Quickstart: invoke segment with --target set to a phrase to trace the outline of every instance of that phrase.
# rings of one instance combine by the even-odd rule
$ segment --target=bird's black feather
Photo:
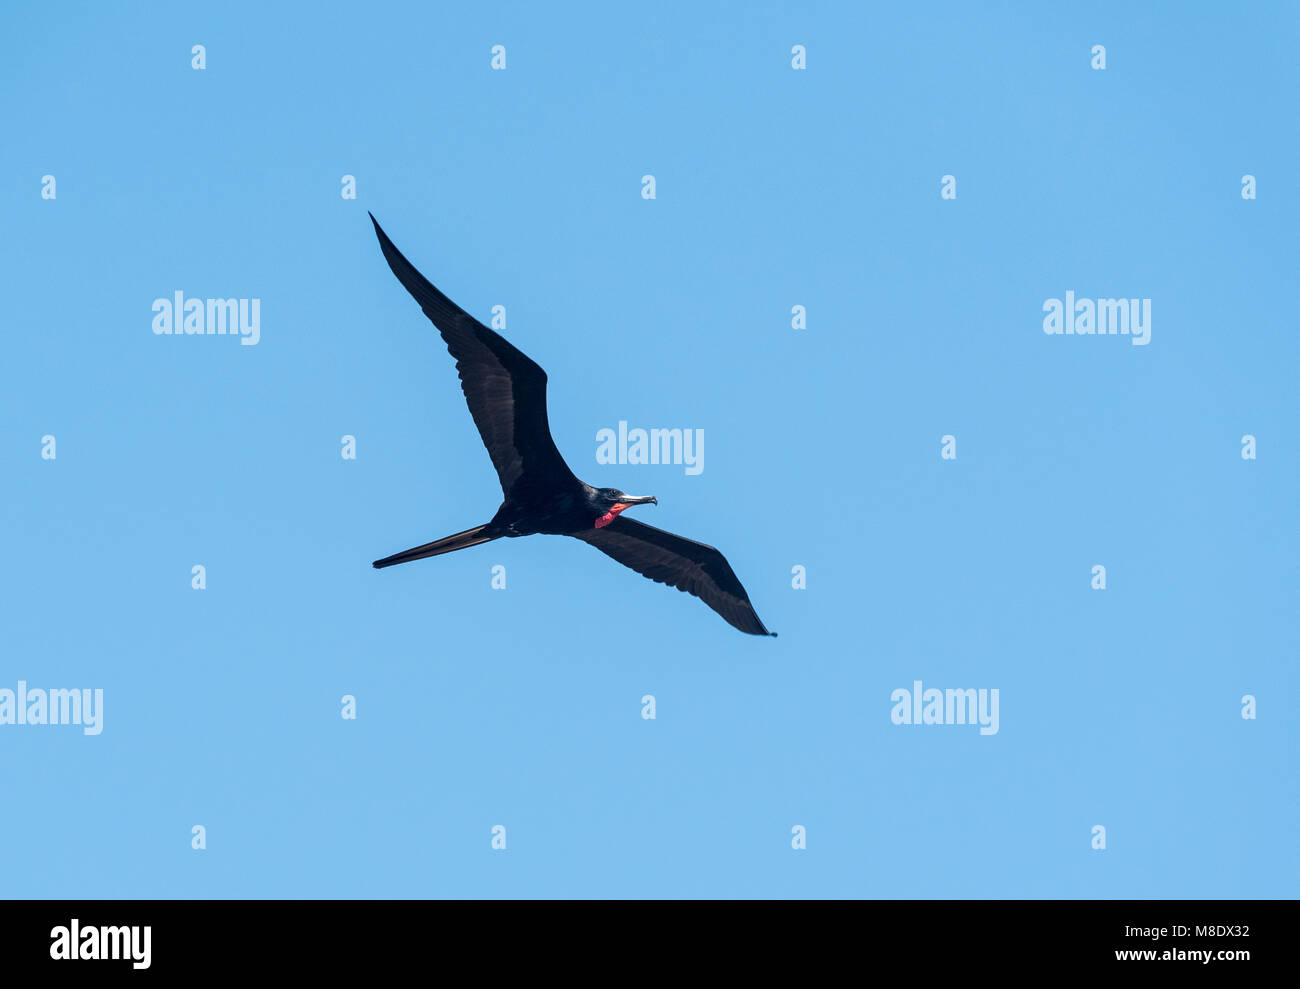
[[[547,377],[542,368],[494,331],[480,323],[438,290],[402,255],[371,214],[384,257],[395,275],[438,329],[456,363],[466,401],[507,497],[526,472],[577,481],[554,444],[549,428],[546,400]]]
[[[757,615],[743,586],[722,553],[715,548],[621,516],[607,526],[571,533],[577,538],[595,547],[622,564],[655,581],[670,585],[697,597],[740,631],[758,635],[771,635]]]

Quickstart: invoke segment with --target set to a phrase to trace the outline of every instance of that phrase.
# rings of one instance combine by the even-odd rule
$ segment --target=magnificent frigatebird
[[[568,535],[580,539],[642,575],[695,595],[737,629],[750,634],[769,635],[730,565],[717,549],[641,523],[619,514],[636,504],[659,504],[654,496],[633,496],[613,488],[596,488],[576,478],[558,451],[549,430],[546,401],[547,376],[542,368],[497,333],[479,322],[441,293],[400,253],[371,214],[383,255],[396,276],[440,332],[456,364],[469,409],[499,477],[505,499],[490,522],[373,562],[376,569],[460,550],[503,537],[516,537],[539,533]]]

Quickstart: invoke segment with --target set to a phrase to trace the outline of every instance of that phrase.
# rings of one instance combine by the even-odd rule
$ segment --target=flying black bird
[[[748,634],[771,635],[755,612],[746,591],[719,550],[619,515],[632,506],[658,503],[654,496],[633,496],[612,488],[595,488],[576,478],[558,451],[549,430],[546,401],[547,377],[543,369],[494,331],[474,319],[434,287],[401,254],[371,215],[384,257],[395,275],[438,329],[455,361],[469,409],[499,477],[505,499],[490,522],[373,562],[377,569],[475,546],[502,537],[515,537],[539,533],[569,535],[583,540],[624,565],[657,582],[668,584],[699,598],[734,627]]]

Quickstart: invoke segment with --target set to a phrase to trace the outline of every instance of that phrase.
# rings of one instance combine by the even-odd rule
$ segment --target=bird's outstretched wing
[[[546,401],[547,376],[541,367],[494,331],[480,323],[440,292],[400,253],[371,214],[384,257],[394,273],[438,329],[456,363],[467,404],[507,496],[525,474],[547,479],[550,484],[577,482],[555,445],[549,429]]]
[[[586,530],[573,534],[622,564],[655,581],[667,584],[696,596],[734,627],[749,634],[771,635],[758,617],[744,588],[725,558],[716,548],[620,516],[603,528]]]

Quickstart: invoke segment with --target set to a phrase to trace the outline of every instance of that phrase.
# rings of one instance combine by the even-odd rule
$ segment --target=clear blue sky
[[[563,14],[535,4],[411,5],[88,5],[8,4],[0,20],[0,265],[5,281],[0,447],[4,481],[1,687],[103,688],[105,729],[0,725],[0,895],[89,897],[456,896],[1276,897],[1297,895],[1297,252],[1296,7],[1109,3],[1069,12],[1042,5],[592,5]],[[480,318],[505,305],[508,337],[549,371],[555,439],[580,477],[661,499],[639,517],[722,548],[777,640],[744,637],[695,600],[647,581],[572,539],[535,536],[376,573],[370,560],[488,520],[501,495],[440,339],[382,262],[366,210],[433,281]],[[261,341],[153,335],[151,305],[175,293],[261,299]],[[1043,302],[1075,295],[1152,299],[1152,341],[1043,334]],[[890,694],[919,680],[929,687],[999,689],[1000,730],[893,724]],[[618,424],[705,430],[705,467],[596,464],[596,431]],[[491,850],[492,826],[507,827],[507,851]]]

